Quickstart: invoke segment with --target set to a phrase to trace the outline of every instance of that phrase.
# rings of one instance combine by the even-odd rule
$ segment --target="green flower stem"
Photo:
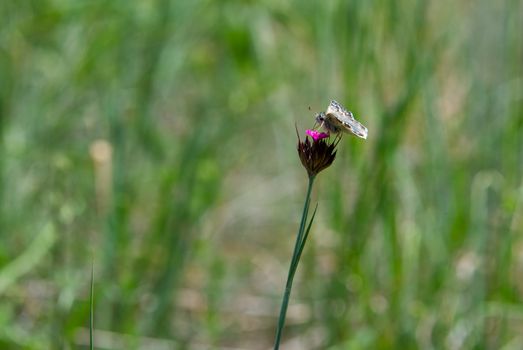
[[[90,344],[89,349],[92,350],[94,349],[93,340],[94,318],[94,262],[92,262],[91,274],[90,289],[90,298],[89,327],[89,340]]]
[[[309,231],[316,212],[316,209],[308,225],[306,225],[307,221],[313,184],[315,177],[310,175],[301,221],[298,232],[291,262],[288,273],[288,275],[280,312],[275,341],[274,350],[278,350],[280,344],[282,332],[284,325],[294,277]]]

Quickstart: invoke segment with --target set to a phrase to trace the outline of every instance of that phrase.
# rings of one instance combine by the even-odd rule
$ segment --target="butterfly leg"
[[[316,121],[313,128],[314,130],[321,129],[324,125],[324,121],[323,121],[320,123],[319,123]]]

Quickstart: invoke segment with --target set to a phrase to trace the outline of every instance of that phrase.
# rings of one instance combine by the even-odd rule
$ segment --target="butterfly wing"
[[[327,109],[326,114],[334,117],[342,125],[344,130],[353,134],[361,138],[366,139],[368,134],[368,129],[354,118],[353,114],[338,103],[333,100],[329,105]]]

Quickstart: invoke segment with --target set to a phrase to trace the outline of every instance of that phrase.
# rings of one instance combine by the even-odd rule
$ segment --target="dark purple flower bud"
[[[312,142],[306,135],[306,139],[302,142],[298,135],[298,143],[297,148],[300,159],[307,172],[309,177],[313,177],[333,163],[336,155],[336,147],[339,141],[338,137],[331,142],[325,141],[329,134],[322,133],[312,130],[307,130],[307,134],[313,138]]]

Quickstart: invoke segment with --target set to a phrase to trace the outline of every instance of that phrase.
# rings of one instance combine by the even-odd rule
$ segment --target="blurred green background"
[[[331,98],[339,101],[370,129],[367,141],[345,136],[338,147],[338,160],[317,178],[313,202],[320,206],[295,282],[282,349],[522,349],[523,337],[523,3],[517,0],[454,0],[278,1],[144,0],[136,1],[0,0],[0,349],[88,349],[90,273],[94,263],[95,339],[96,349],[271,349],[278,312],[308,180],[296,154],[295,123],[301,131],[312,126],[314,114],[326,108]]]

